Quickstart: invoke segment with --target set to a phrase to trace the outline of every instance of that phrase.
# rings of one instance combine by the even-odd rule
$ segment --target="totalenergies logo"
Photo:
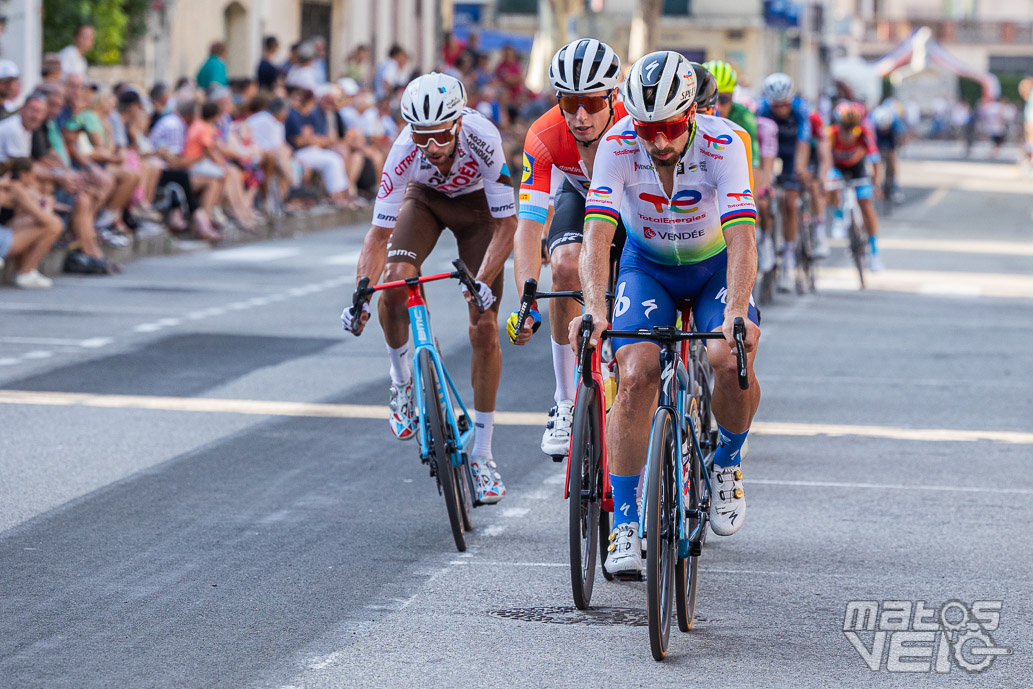
[[[727,196],[737,203],[741,203],[747,201],[753,201],[753,195],[750,189],[746,189],[741,193],[728,193]]]
[[[703,136],[709,147],[717,151],[721,151],[731,144],[733,140],[731,136],[727,135],[722,135],[715,138],[705,134]]]
[[[634,130],[626,130],[620,134],[611,135],[606,137],[606,141],[617,141],[619,146],[632,145],[636,145],[636,136]]]
[[[680,214],[688,214],[695,213],[698,209],[698,204],[703,197],[697,190],[686,189],[676,193],[669,202],[665,196],[643,192],[639,194],[639,198],[644,201],[653,205],[657,213],[663,213],[668,204],[672,212]]]
[[[593,188],[588,190],[589,195],[599,198],[604,199],[609,198],[612,193],[612,189],[608,187],[602,186],[604,187]]]

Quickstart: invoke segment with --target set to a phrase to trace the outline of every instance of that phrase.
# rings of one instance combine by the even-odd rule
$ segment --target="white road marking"
[[[994,241],[990,240],[982,241],[973,241],[920,238],[892,237],[880,237],[879,242],[880,249],[948,252],[970,254],[997,254],[1011,256],[1033,256],[1033,242]]]
[[[82,348],[92,349],[101,348],[113,343],[115,338],[107,337],[95,337],[82,340],[79,344]]]
[[[899,270],[888,269],[879,273],[866,273],[866,281],[868,290],[902,292],[951,296],[978,296],[1028,299],[1033,297],[1033,275],[937,271]],[[858,283],[855,269],[845,267],[833,268],[824,268],[819,272],[818,290],[857,289]]]
[[[164,318],[157,321],[156,324],[162,327],[173,327],[181,324],[181,320],[177,318]]]
[[[144,323],[146,324],[141,324],[134,327],[132,331],[139,333],[148,333],[155,332],[162,327],[158,325],[153,323]]]
[[[530,513],[530,508],[504,508],[499,516],[504,519],[523,517]]]
[[[566,568],[570,566],[569,563],[522,562],[477,561],[475,560],[451,560],[450,565],[471,565],[501,567],[532,567],[555,568]]]
[[[925,201],[925,205],[929,208],[932,208],[940,203],[948,196],[949,192],[948,188],[944,187],[940,187],[930,194]]]
[[[40,360],[50,358],[54,355],[52,352],[44,350],[37,350],[35,351],[31,351],[22,355],[22,358],[28,360]]]
[[[335,652],[325,656],[316,658],[311,661],[308,666],[310,669],[317,670],[323,669],[339,662],[343,655],[341,652]]]
[[[0,344],[22,344],[48,346],[61,346],[78,347],[83,346],[83,340],[66,338],[25,337],[11,336],[9,337],[0,337]]]
[[[357,265],[360,254],[360,250],[355,250],[344,253],[331,256],[324,259],[323,263],[327,265]]]
[[[15,365],[21,362],[21,360],[17,358],[13,358],[7,357],[9,358],[0,358],[0,366],[10,366]]]
[[[388,413],[388,406],[291,402],[257,400],[90,394],[86,393],[44,392],[0,390],[0,403],[54,406],[76,406],[216,413],[231,413],[251,415],[324,418],[385,419]],[[755,422],[751,430],[752,434],[803,437],[867,437],[926,442],[997,442],[1006,444],[1033,445],[1033,432],[954,429],[923,429],[881,426],[771,422]],[[496,425],[525,426],[540,426],[548,417],[543,412],[496,412],[495,421]],[[525,496],[530,499],[551,496],[555,490],[544,486]],[[561,479],[545,479],[544,484],[561,484]]]
[[[1002,494],[1033,495],[1033,489],[959,486],[900,484],[881,484],[857,482],[833,482],[754,479],[746,478],[745,482],[750,484],[801,487],[890,490],[979,493]]]
[[[490,524],[479,533],[486,537],[495,537],[501,535],[506,529],[506,525],[500,524]]]
[[[215,261],[251,263],[272,261],[295,256],[300,254],[301,250],[297,248],[260,246],[250,246],[216,251],[211,254],[210,258]]]

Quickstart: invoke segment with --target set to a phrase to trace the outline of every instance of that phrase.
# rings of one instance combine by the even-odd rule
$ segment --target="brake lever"
[[[745,323],[743,317],[736,317],[733,323],[733,335],[736,345],[736,354],[738,383],[741,390],[745,390],[749,389],[749,380],[747,366],[747,356],[745,344]]]

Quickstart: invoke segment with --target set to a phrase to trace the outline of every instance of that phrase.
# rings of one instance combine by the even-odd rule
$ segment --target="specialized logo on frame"
[[[969,604],[959,600],[950,600],[938,607],[927,605],[924,600],[849,601],[844,611],[843,634],[871,670],[895,673],[931,673],[948,674],[954,666],[970,674],[979,673],[989,668],[998,656],[1011,655],[1012,649],[997,644],[991,633],[997,631],[1000,623],[1002,600],[977,600]]]

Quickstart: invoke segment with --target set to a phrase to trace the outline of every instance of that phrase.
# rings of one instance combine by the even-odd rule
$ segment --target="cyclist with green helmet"
[[[755,115],[744,105],[733,102],[733,92],[737,84],[737,73],[728,62],[720,60],[712,60],[702,64],[712,74],[716,82],[718,92],[717,109],[720,116],[733,122],[747,131],[752,139],[752,159],[754,167],[759,167],[761,158],[757,134],[757,127]]]

